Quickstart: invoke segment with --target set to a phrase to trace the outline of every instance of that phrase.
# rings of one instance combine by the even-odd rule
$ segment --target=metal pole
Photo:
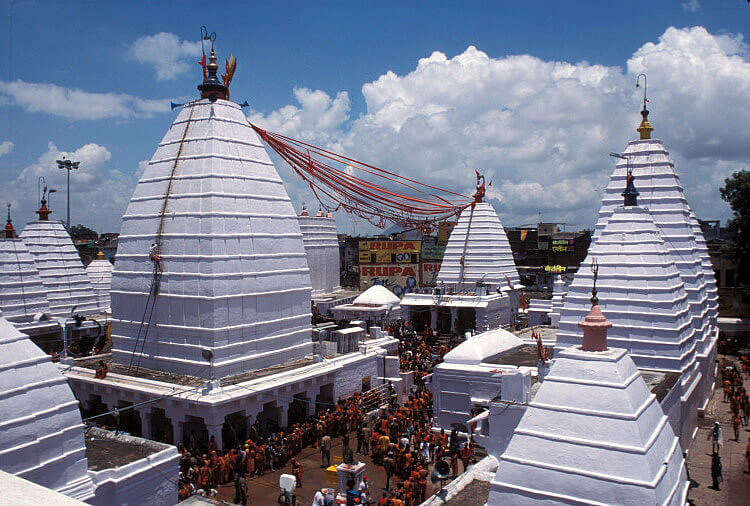
[[[70,229],[70,168],[68,168],[67,171],[67,227],[69,231]]]

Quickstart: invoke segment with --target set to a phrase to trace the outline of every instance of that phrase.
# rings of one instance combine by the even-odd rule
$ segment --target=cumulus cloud
[[[700,10],[701,6],[700,2],[697,0],[690,0],[682,3],[682,7],[684,11],[694,13]]]
[[[12,151],[14,147],[14,143],[10,141],[3,141],[0,145],[0,156],[6,155]]]
[[[181,39],[173,33],[161,32],[156,34],[142,37],[134,41],[128,50],[128,56],[138,62],[144,64],[152,65],[156,74],[157,81],[170,80],[187,71],[194,63],[195,57],[201,55],[201,43]]]
[[[348,120],[351,104],[347,91],[342,91],[332,98],[324,91],[305,88],[296,88],[293,93],[298,105],[287,105],[266,115],[253,110],[248,117],[250,121],[268,130],[284,134],[293,134],[302,140],[321,143],[326,143],[341,136],[341,128],[344,122]]]
[[[584,226],[591,225],[598,209],[602,190],[615,164],[606,154],[624,149],[627,141],[636,138],[642,89],[635,89],[635,74],[646,72],[654,136],[666,140],[693,205],[699,217],[726,217],[726,208],[719,199],[715,171],[725,174],[747,165],[750,158],[750,131],[742,127],[750,122],[750,67],[747,45],[740,35],[714,35],[701,27],[667,29],[657,41],[643,44],[622,67],[580,62],[547,61],[531,55],[512,55],[495,58],[473,46],[451,58],[438,51],[418,61],[414,70],[402,76],[389,71],[361,87],[368,109],[351,123],[345,115],[330,112],[335,99],[321,91],[304,90],[325,107],[285,106],[267,115],[254,113],[250,119],[293,137],[319,140],[359,159],[432,183],[469,193],[474,185],[473,167],[481,169],[497,188],[493,196],[507,224],[533,222],[538,216]],[[295,186],[291,193],[305,194]]]
[[[114,93],[94,93],[72,88],[67,88],[49,83],[33,83],[17,80],[10,82],[0,81],[0,100],[20,107],[30,112],[41,112],[63,117],[72,120],[96,120],[110,118],[126,118],[149,117],[155,114],[169,111],[169,100],[152,100],[126,94]]]
[[[79,169],[71,173],[71,220],[73,224],[80,223],[90,226],[99,231],[119,231],[120,217],[124,212],[138,177],[130,171],[121,171],[111,166],[112,155],[108,148],[94,143],[89,143],[70,151],[60,149],[54,142],[50,141],[46,149],[35,161],[14,174],[9,174],[9,184],[0,189],[0,199],[13,203],[13,214],[17,229],[22,228],[24,223],[34,217],[34,212],[38,207],[36,196],[37,183],[40,176],[44,177],[49,187],[58,190],[51,198],[50,206],[54,213],[52,219],[65,219],[66,187],[66,172],[58,169],[55,161],[63,157],[80,162]],[[19,197],[18,189],[24,190]]]

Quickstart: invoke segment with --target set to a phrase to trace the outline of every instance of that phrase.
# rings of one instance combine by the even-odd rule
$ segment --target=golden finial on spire
[[[648,120],[648,116],[649,112],[647,109],[646,105],[648,101],[647,96],[647,79],[646,74],[642,73],[637,75],[636,87],[639,88],[639,82],[641,77],[643,77],[644,83],[643,110],[642,108],[641,114],[643,119],[640,125],[637,130],[640,134],[640,139],[644,140],[647,139],[651,139],[651,132],[653,129]]]

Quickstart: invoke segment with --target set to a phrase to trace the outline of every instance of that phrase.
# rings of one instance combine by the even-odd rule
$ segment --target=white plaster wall
[[[377,381],[379,376],[378,371],[379,366],[378,362],[382,362],[382,357],[376,356],[370,356],[358,363],[350,364],[343,368],[337,371],[334,384],[334,398],[335,400],[349,396],[356,392],[360,392],[362,385],[362,379],[368,376],[371,378],[371,386],[376,386],[382,382]]]
[[[289,362],[312,353],[310,309],[311,281],[298,220],[282,182],[259,137],[249,125],[240,107],[232,102],[200,100],[185,106],[159,145],[136,187],[123,220],[112,284],[113,336],[113,359],[128,364],[137,340],[152,280],[152,265],[148,257],[150,244],[156,241],[164,205],[165,211],[161,239],[164,273],[143,352],[141,366],[186,374],[208,374],[201,352],[205,347],[213,350],[216,376],[221,377]]]
[[[22,239],[6,239],[0,238],[0,313],[12,321],[20,319],[25,320],[38,313],[50,313],[49,304],[44,287],[33,257],[32,257]]]
[[[20,235],[33,257],[47,295],[51,314],[55,316],[70,316],[71,312],[87,315],[98,312],[96,297],[90,282],[85,273],[83,264],[69,234],[60,221],[30,221]]]

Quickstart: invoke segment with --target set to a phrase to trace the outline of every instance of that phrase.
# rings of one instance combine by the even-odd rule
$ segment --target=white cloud
[[[452,58],[438,52],[419,60],[414,70],[402,76],[389,71],[361,87],[367,106],[366,113],[348,124],[346,115],[330,113],[335,100],[322,91],[304,91],[326,107],[285,106],[267,115],[255,113],[249,119],[292,137],[316,140],[354,157],[429,183],[465,192],[473,191],[475,167],[485,172],[488,180],[495,180],[495,197],[506,224],[533,222],[540,211],[546,220],[558,219],[582,226],[591,225],[599,206],[602,190],[615,164],[606,154],[624,149],[627,141],[636,138],[641,89],[635,89],[635,74],[647,72],[653,134],[668,143],[696,213],[702,217],[727,217],[727,208],[719,198],[715,170],[725,177],[728,172],[745,167],[750,159],[750,131],[743,126],[750,123],[750,53],[741,35],[712,35],[700,26],[686,29],[668,28],[655,43],[646,43],[621,67],[596,64],[546,61],[528,54],[494,58],[472,46]],[[311,202],[311,198],[281,164],[291,194]]]
[[[347,91],[340,92],[333,98],[321,90],[312,90],[305,88],[294,88],[294,95],[299,105],[287,105],[273,112],[266,116],[253,110],[248,117],[251,122],[257,124],[267,130],[284,134],[293,134],[299,139],[311,142],[328,143],[334,138],[340,137],[342,124],[348,120],[351,105]]]
[[[161,32],[156,34],[142,37],[133,42],[128,51],[128,56],[140,63],[152,65],[155,71],[157,81],[170,80],[185,72],[198,62],[194,57],[201,55],[201,43],[183,40],[173,33]]]
[[[0,145],[0,156],[6,155],[12,151],[14,147],[14,143],[10,141],[3,141]]]
[[[124,118],[149,117],[155,114],[169,111],[168,100],[152,100],[126,94],[110,93],[93,93],[71,88],[66,88],[50,83],[31,83],[18,80],[10,82],[0,81],[0,100],[19,106],[30,112],[42,112],[74,120],[96,120],[108,118]]]
[[[80,162],[79,169],[71,173],[71,220],[73,224],[82,223],[101,232],[110,231],[119,231],[121,217],[127,206],[137,179],[134,174],[111,167],[111,152],[106,147],[93,143],[89,143],[71,151],[60,150],[51,140],[46,149],[35,162],[8,177],[10,184],[0,188],[0,200],[12,202],[14,222],[19,231],[27,221],[34,217],[34,211],[38,208],[37,195],[37,184],[39,176],[44,176],[49,187],[58,190],[51,198],[50,206],[53,211],[52,219],[64,220],[66,216],[66,176],[65,171],[58,169],[55,161],[63,157]]]
[[[688,12],[694,13],[700,10],[701,6],[700,2],[697,0],[688,0],[687,2],[683,2],[682,5],[683,10],[687,11]]]

